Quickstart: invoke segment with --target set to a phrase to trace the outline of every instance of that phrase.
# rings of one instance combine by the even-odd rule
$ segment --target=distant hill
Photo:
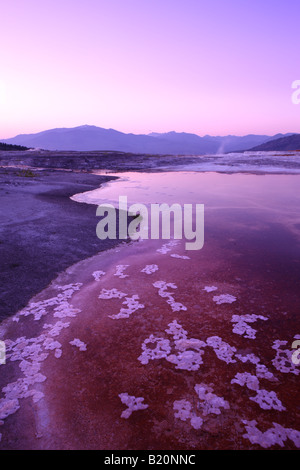
[[[185,155],[191,155],[212,154],[229,152],[237,150],[245,150],[273,139],[276,137],[283,137],[282,133],[276,136],[258,135],[236,136],[208,136],[201,137],[195,134],[170,132],[166,133],[152,133],[148,135],[142,134],[127,134],[111,129],[106,129],[94,126],[85,125],[73,128],[61,128],[48,130],[34,134],[23,134],[3,141],[8,144],[21,145],[33,148],[40,148],[50,150],[64,150],[87,151],[101,150],[102,151],[117,151],[133,153],[167,154],[176,155],[180,154]]]
[[[249,150],[252,151],[287,151],[300,150],[300,134],[293,134],[287,136],[272,140],[271,140],[260,145],[254,147]]]
[[[194,146],[197,153],[191,152],[193,154],[198,154],[197,151],[200,147],[204,149],[203,153],[225,153],[248,149],[250,147],[255,146],[273,139],[276,138],[283,137],[283,134],[278,134],[274,136],[258,135],[251,134],[244,136],[236,136],[232,135],[224,136],[212,136],[206,135],[202,138],[195,134],[170,132],[168,133],[152,133],[148,135],[162,139],[171,143],[174,143],[183,148],[187,148]],[[211,149],[206,152],[205,149]],[[290,135],[289,133],[284,135]]]
[[[20,145],[14,145],[1,142],[0,143],[0,150],[9,151],[16,151],[20,150],[21,151],[28,150],[28,148]]]

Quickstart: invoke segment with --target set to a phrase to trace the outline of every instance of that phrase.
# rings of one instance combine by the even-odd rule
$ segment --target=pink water
[[[37,330],[36,337],[60,320],[69,322],[57,338],[61,344],[62,357],[56,358],[51,350],[41,369],[47,380],[36,386],[45,396],[33,407],[35,425],[41,437],[37,441],[31,428],[19,438],[28,446],[64,448],[143,449],[240,449],[268,447],[280,448],[280,434],[285,436],[282,444],[286,449],[300,446],[297,433],[281,429],[300,431],[299,411],[295,406],[299,391],[299,368],[291,362],[292,343],[300,332],[299,312],[300,246],[299,186],[300,175],[261,175],[172,172],[166,173],[129,173],[121,175],[122,179],[97,190],[73,197],[78,201],[97,204],[105,202],[116,203],[119,195],[127,195],[129,202],[205,203],[205,242],[202,250],[186,252],[183,240],[175,244],[160,240],[146,240],[123,245],[77,264],[61,275],[50,288],[41,293],[35,300],[41,302],[58,295],[60,286],[80,283],[60,312],[55,301],[41,317],[34,320],[35,313],[30,305],[18,318],[20,322],[8,325],[6,335],[16,341],[19,336],[32,334],[32,324]],[[27,423],[33,413],[22,397],[23,407],[5,421],[2,435],[14,435],[16,427]],[[124,417],[127,407],[121,399],[123,394],[143,398],[146,405]],[[272,428],[274,422],[278,424],[273,444],[263,433]],[[75,337],[87,346],[85,351],[69,344]],[[254,387],[241,384],[247,373],[251,375]],[[200,386],[208,391],[203,399],[198,396],[195,389]],[[70,305],[77,312],[73,317],[68,314]],[[212,400],[215,395],[216,406],[217,412],[212,411]],[[184,403],[190,409],[177,413]],[[247,432],[249,425],[254,436],[251,440]]]

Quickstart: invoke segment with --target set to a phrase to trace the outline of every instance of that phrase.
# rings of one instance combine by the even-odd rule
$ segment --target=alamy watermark
[[[299,365],[300,363],[300,340],[295,340],[292,344],[292,348],[297,350],[293,352],[292,357],[292,363],[296,365]]]
[[[99,239],[103,240],[108,238],[124,240],[129,237],[133,240],[144,239],[161,239],[168,240],[172,238],[177,239],[183,239],[187,240],[185,244],[186,250],[200,250],[204,244],[204,204],[185,204],[183,205],[175,203],[170,206],[165,203],[160,204],[154,203],[148,207],[144,204],[138,203],[132,204],[128,209],[127,196],[119,196],[119,214],[112,204],[102,204],[97,207],[96,215],[103,217],[97,224],[96,232]],[[118,233],[117,235],[117,215],[118,217]],[[135,218],[129,222],[128,217]]]
[[[300,80],[295,80],[292,84],[292,88],[296,90],[292,93],[292,97],[291,97],[293,105],[294,104],[300,104]]]
[[[0,365],[2,364],[6,364],[6,346],[4,341],[0,341]]]

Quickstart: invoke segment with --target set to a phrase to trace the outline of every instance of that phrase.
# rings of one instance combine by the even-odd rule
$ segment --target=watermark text
[[[172,238],[186,240],[185,246],[186,250],[198,250],[202,248],[204,244],[204,204],[185,204],[183,205],[175,203],[170,206],[165,203],[160,204],[156,203],[150,204],[150,207],[140,203],[132,204],[128,209],[127,196],[119,196],[119,211],[118,215],[115,207],[110,204],[102,204],[97,207],[96,215],[102,217],[98,223],[96,228],[96,232],[99,239],[117,239],[124,240],[129,237],[133,240],[144,239],[161,239],[168,240]],[[117,232],[117,215],[118,217],[118,235]],[[135,217],[129,222],[128,217]]]

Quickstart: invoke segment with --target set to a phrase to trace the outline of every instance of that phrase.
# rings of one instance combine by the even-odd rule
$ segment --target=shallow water
[[[299,189],[300,175],[277,175],[267,174],[263,175],[243,174],[239,173],[230,174],[177,171],[177,172],[142,173],[131,172],[113,175],[121,177],[117,182],[114,181],[107,183],[102,187],[85,193],[75,195],[71,198],[78,202],[93,204],[111,204],[118,208],[119,196],[127,196],[128,204],[141,203],[148,205],[156,203],[166,203],[170,205],[174,203],[185,204],[204,204],[206,217],[205,229],[209,228],[211,219],[218,216],[218,226],[215,226],[216,220],[212,220],[212,227],[219,228],[224,223],[223,219],[231,217],[233,225],[246,227],[253,224],[253,219],[265,223],[277,223],[290,230],[297,238],[300,234],[299,226],[300,220],[300,193]]]
[[[72,266],[35,299],[36,304],[29,306],[15,317],[16,322],[8,321],[3,332],[4,338],[11,338],[10,348],[19,359],[7,364],[7,378],[28,379],[28,367],[21,362],[40,363],[45,380],[33,384],[43,397],[35,396],[36,403],[29,406],[19,384],[14,395],[6,395],[6,401],[16,396],[22,408],[8,416],[3,427],[3,444],[13,449],[16,435],[24,447],[131,449],[190,449],[283,447],[290,448],[300,447],[300,416],[296,406],[299,388],[299,368],[291,361],[292,343],[300,334],[299,310],[300,248],[299,191],[300,175],[264,175],[184,172],[123,173],[120,180],[108,183],[104,188],[74,196],[78,202],[117,204],[119,195],[127,195],[129,203],[203,203],[205,207],[205,240],[203,250],[186,252],[183,241],[145,240],[122,246]],[[26,340],[17,340],[21,336],[34,339],[41,349],[36,356],[28,353]],[[33,406],[35,428],[22,433],[19,426],[31,420]],[[19,360],[23,375],[15,367]],[[46,352],[49,356],[42,358],[38,355]],[[58,320],[67,324],[60,328]]]

